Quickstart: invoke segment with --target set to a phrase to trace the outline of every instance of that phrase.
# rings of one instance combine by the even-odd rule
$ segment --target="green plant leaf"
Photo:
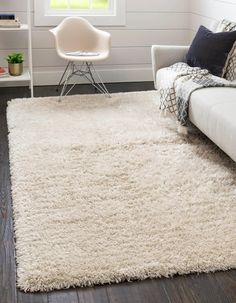
[[[14,64],[15,62],[15,64],[22,63],[24,60],[23,54],[21,53],[13,53],[9,54],[6,58],[7,62],[10,63]]]

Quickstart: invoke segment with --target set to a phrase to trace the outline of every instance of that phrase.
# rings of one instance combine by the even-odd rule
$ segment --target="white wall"
[[[112,37],[112,48],[110,58],[98,66],[105,81],[110,82],[139,81],[147,81],[152,80],[150,48],[152,44],[174,44],[185,45],[189,43],[199,25],[202,24],[209,26],[213,20],[227,18],[236,21],[236,0],[126,0],[126,15],[127,21],[125,27],[115,27],[103,28],[111,33]],[[33,54],[34,76],[36,85],[45,85],[56,84],[64,68],[65,62],[57,57],[54,47],[54,43],[52,35],[48,32],[48,28],[33,27]],[[3,59],[8,53],[14,50],[23,51],[27,56],[27,35],[23,33],[0,33],[0,65],[6,65]],[[0,12],[14,12],[21,18],[22,22],[26,22],[26,0],[0,0]]]
[[[191,0],[191,6],[190,11],[191,9],[190,20],[190,30],[191,30],[190,34],[192,38],[199,26],[200,25],[202,24],[208,27],[215,21],[218,20],[227,19],[232,21],[236,21],[236,0]]]
[[[110,58],[99,66],[105,81],[112,82],[135,81],[144,81],[152,80],[150,48],[152,44],[186,44],[189,40],[189,0],[126,0],[127,4],[126,13],[127,21],[125,27],[117,27],[103,28],[111,33],[112,37],[112,48]],[[52,35],[48,32],[48,28],[43,28],[33,27],[33,56],[35,85],[56,84],[64,68],[65,62],[59,59],[54,48],[54,41]],[[0,65],[6,64],[3,59],[9,51],[16,50],[23,51],[27,54],[25,47],[27,40],[27,34],[11,33],[0,33]],[[14,12],[20,17],[23,22],[26,21],[26,0],[0,0],[0,12]]]

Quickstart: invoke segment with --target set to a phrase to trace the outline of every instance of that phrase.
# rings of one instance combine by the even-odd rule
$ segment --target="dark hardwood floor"
[[[207,274],[176,276],[169,279],[159,279],[117,284],[80,289],[81,288],[41,293],[31,294],[22,292],[17,289],[15,280],[16,270],[14,255],[13,224],[12,217],[10,179],[8,149],[7,135],[6,112],[7,101],[16,98],[29,97],[29,92],[27,88],[19,87],[21,88],[0,88],[0,303],[97,303],[203,303],[236,303],[236,270]],[[146,90],[153,89],[153,84],[149,82],[143,83],[111,84],[107,86],[111,92]],[[35,87],[35,95],[40,96],[57,95],[55,87]],[[75,88],[74,93],[94,93],[94,89],[87,85],[82,85]]]

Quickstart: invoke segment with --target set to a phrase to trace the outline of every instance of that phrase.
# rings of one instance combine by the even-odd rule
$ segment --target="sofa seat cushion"
[[[190,100],[189,109],[189,117],[192,123],[194,124],[204,133],[215,143],[222,149],[236,162],[236,88],[205,88],[195,91],[192,95]]]

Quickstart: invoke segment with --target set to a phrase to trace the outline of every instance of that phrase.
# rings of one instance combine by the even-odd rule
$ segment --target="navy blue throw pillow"
[[[214,33],[208,29],[201,25],[191,45],[188,53],[186,58],[187,64],[193,67],[199,67],[203,69],[207,69],[210,73],[216,76],[222,77],[223,75],[224,67],[228,56],[236,40],[236,31],[228,32],[224,32]]]

